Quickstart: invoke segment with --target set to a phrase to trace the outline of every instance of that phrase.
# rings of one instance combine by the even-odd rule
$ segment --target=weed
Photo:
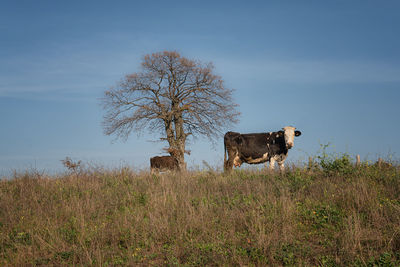
[[[278,262],[284,266],[293,266],[297,265],[298,261],[298,258],[302,257],[305,252],[305,250],[297,243],[283,243],[277,251],[274,257]]]
[[[71,217],[63,226],[59,228],[59,231],[63,239],[70,244],[74,244],[77,243],[79,232],[77,228],[76,221],[77,221],[75,217]]]
[[[336,207],[332,205],[324,203],[308,203],[308,205],[303,203],[298,203],[298,211],[303,220],[307,223],[313,228],[318,229],[325,228],[336,229],[340,229],[343,219],[344,215],[343,211]]]
[[[400,265],[400,261],[398,258],[397,260],[393,257],[392,253],[387,252],[383,252],[379,257],[372,257],[368,260],[367,265],[369,267],[395,267]]]
[[[319,161],[319,165],[321,166],[322,170],[328,174],[334,174],[336,173],[348,175],[346,174],[352,174],[355,169],[350,159],[350,155],[346,153],[340,154],[328,154],[326,151],[330,145],[329,143],[325,145],[321,145],[321,154],[316,157]]]
[[[308,186],[312,183],[312,179],[314,179],[309,175],[305,175],[304,172],[297,168],[295,170],[288,172],[286,177],[289,183],[291,193],[302,191]]]

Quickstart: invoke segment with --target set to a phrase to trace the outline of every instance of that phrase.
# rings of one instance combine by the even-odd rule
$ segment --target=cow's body
[[[178,171],[179,169],[179,164],[176,158],[175,158],[171,156],[156,156],[151,158],[150,159],[150,163],[151,173],[162,171],[170,170],[174,171]]]
[[[224,168],[229,171],[232,170],[233,166],[238,167],[244,162],[250,164],[255,164],[264,163],[268,161],[270,162],[270,169],[274,169],[275,163],[277,161],[281,171],[284,171],[284,162],[286,159],[289,149],[293,146],[294,136],[301,136],[301,131],[295,131],[295,127],[284,127],[283,131],[264,133],[258,133],[242,134],[235,132],[227,132],[224,137],[224,146],[225,150],[224,159]],[[226,159],[226,155],[228,155],[228,160]]]

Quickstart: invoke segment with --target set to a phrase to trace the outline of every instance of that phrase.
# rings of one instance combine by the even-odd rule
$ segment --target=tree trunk
[[[186,171],[186,164],[184,158],[185,148],[186,136],[187,136],[184,132],[183,123],[183,119],[181,114],[174,116],[173,121],[165,121],[165,127],[167,136],[167,140],[169,144],[168,152],[178,161],[180,171]]]
[[[185,171],[186,169],[186,164],[184,159],[185,147],[186,139],[186,135],[184,132],[184,124],[181,112],[176,112],[174,117],[175,135],[176,133],[175,140],[175,146],[174,148],[176,152],[175,158],[178,160],[179,166],[181,171]]]
[[[185,171],[186,169],[186,164],[184,160],[184,144],[178,141],[177,140],[173,146],[170,145],[170,147],[169,151],[172,157],[173,156],[178,162],[180,171]]]

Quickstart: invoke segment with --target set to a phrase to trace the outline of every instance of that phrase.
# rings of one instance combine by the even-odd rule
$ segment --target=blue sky
[[[103,92],[120,80],[124,75],[138,71],[142,57],[146,54],[167,50],[176,50],[186,57],[214,63],[216,73],[222,76],[227,87],[236,89],[234,96],[242,114],[238,125],[229,130],[248,132],[274,131],[288,125],[296,126],[304,134],[295,140],[295,146],[289,154],[290,162],[300,162],[317,153],[321,144],[331,143],[331,150],[339,153],[360,154],[362,159],[371,160],[392,155],[397,159],[400,148],[399,134],[400,64],[400,1],[12,1],[4,0],[0,5],[0,175],[7,175],[13,170],[37,169],[49,172],[64,171],[61,162],[66,156],[92,164],[111,168],[126,165],[139,169],[148,169],[150,157],[161,153],[166,144],[151,142],[156,138],[148,133],[134,134],[125,142],[103,135],[101,123],[104,113],[99,103]],[[223,165],[223,140],[215,146],[204,139],[193,140],[188,146],[192,154],[186,157],[189,166],[202,166],[203,159],[213,166]]]

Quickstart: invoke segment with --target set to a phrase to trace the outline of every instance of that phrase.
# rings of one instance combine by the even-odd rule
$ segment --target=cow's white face
[[[292,148],[294,144],[295,130],[296,128],[294,127],[288,126],[283,128],[284,132],[284,135],[286,146],[288,149]]]

